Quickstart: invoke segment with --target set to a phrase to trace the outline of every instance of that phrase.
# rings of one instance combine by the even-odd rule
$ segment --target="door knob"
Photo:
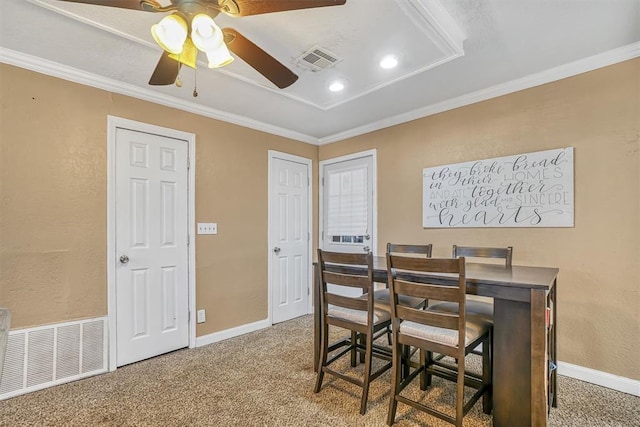
[[[129,262],[129,257],[126,255],[122,255],[119,259],[119,261],[123,264],[125,264]]]
[[[281,251],[281,248],[278,247],[274,247],[273,251],[276,255],[277,254]]]
[[[363,249],[364,252],[368,253],[370,251],[370,247],[368,246],[364,246]]]

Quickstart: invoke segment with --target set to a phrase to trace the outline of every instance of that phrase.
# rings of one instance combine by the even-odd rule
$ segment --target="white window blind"
[[[367,220],[369,199],[367,185],[367,169],[364,165],[354,169],[333,171],[328,172],[328,181],[326,189],[328,195],[327,232],[329,236],[342,236],[346,235],[357,236],[367,234]]]

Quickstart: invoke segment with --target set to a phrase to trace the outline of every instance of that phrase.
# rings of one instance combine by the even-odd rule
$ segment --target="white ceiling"
[[[151,87],[147,83],[161,53],[148,29],[163,17],[159,14],[50,0],[1,0],[0,5],[0,61],[272,133],[316,144],[331,142],[544,83],[640,56],[640,0],[431,0],[348,0],[345,5],[236,18],[220,15],[215,19],[220,27],[232,26],[299,75],[299,80],[284,91],[276,87],[240,59],[221,69],[207,69],[204,54],[200,54],[197,74],[187,66],[181,69],[182,86]],[[320,47],[343,59],[333,67],[315,72],[296,64],[296,59],[311,47]],[[377,64],[385,54],[396,54],[401,64],[393,70],[382,70]],[[347,85],[341,93],[328,92],[328,84],[337,78]],[[196,76],[198,97],[191,96]]]

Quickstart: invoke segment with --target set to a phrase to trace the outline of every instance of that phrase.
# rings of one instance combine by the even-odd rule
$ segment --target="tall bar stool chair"
[[[320,392],[325,372],[363,388],[359,413],[364,414],[366,409],[370,382],[379,376],[391,367],[391,362],[386,363],[376,371],[372,373],[372,360],[374,356],[390,361],[391,355],[389,348],[373,345],[373,338],[375,333],[386,328],[390,323],[390,315],[388,311],[375,307],[373,295],[373,258],[371,253],[361,254],[329,252],[318,249],[318,262],[320,270],[321,334],[320,359],[318,363],[317,376],[314,393]],[[333,369],[332,364],[347,354],[351,354],[351,366],[356,366],[356,357],[358,352],[364,352],[364,378],[358,378]],[[349,337],[329,345],[329,325],[352,331]],[[340,288],[358,288],[363,291],[362,295],[353,297],[345,296],[337,293]],[[329,284],[333,285],[332,289],[327,288]],[[359,267],[351,270],[347,267]]]
[[[432,244],[421,245],[413,244],[399,244],[387,243],[386,253],[413,255],[417,257],[430,258],[432,253]],[[390,301],[388,285],[383,289],[374,290],[374,298],[376,303],[385,308],[390,312]],[[428,305],[428,301],[423,298],[418,298],[402,295],[401,295],[399,300],[400,304],[416,308],[420,307],[424,308]],[[391,345],[391,327],[387,328],[388,344]]]
[[[387,243],[386,252],[394,254],[401,254],[421,258],[430,258],[432,254],[432,244],[418,245],[420,244],[403,244]],[[420,308],[425,309],[429,302],[423,298],[418,298],[406,295],[399,295],[399,304],[415,308]],[[375,290],[374,293],[375,302],[390,312],[390,300],[388,284],[386,288]],[[392,335],[391,326],[387,326],[386,331],[388,345],[392,346]],[[408,360],[416,350],[411,350],[408,346],[404,348],[405,352],[404,357]],[[403,376],[408,375],[409,369],[406,364],[403,370]],[[374,337],[375,340],[386,332],[384,332]]]
[[[512,261],[513,247],[509,246],[504,248],[490,247],[478,247],[462,246],[452,245],[452,258],[465,257],[468,261],[471,258],[503,259],[505,268],[509,269],[512,265]],[[479,316],[485,320],[493,323],[493,319],[494,307],[492,298],[472,295],[467,295],[467,299],[466,308],[468,316]],[[458,306],[449,302],[441,302],[433,305],[434,309],[451,312],[458,312]],[[481,351],[476,349],[472,353],[480,355]]]
[[[466,293],[465,259],[418,259],[387,254],[388,278],[391,296],[391,316],[393,333],[392,384],[387,423],[391,426],[395,421],[398,401],[458,426],[462,426],[463,417],[482,396],[484,413],[491,413],[491,371],[490,352],[492,324],[478,317],[467,319],[465,315]],[[431,384],[431,377],[435,375],[457,383],[455,417],[407,397],[401,392],[420,375],[420,388],[425,391]],[[406,295],[455,303],[459,306],[459,313],[440,312],[429,307],[425,310],[403,306],[398,303],[398,295]],[[465,371],[465,356],[481,343],[483,344],[483,371],[481,376],[473,376]],[[420,349],[420,363],[406,378],[401,374],[403,346],[412,346]],[[457,286],[442,286],[434,276],[445,272],[449,280],[452,275],[457,282]],[[434,358],[433,353],[442,354],[457,359],[457,364],[453,365]],[[464,384],[477,390],[465,404],[464,399]]]
[[[421,245],[407,244],[399,244],[387,243],[386,253],[414,255],[415,257],[430,258],[432,253],[432,244]],[[413,307],[425,307],[428,302],[424,299],[405,296],[401,296],[400,303]],[[374,291],[375,301],[390,307],[389,293],[388,284],[387,288]]]
[[[512,262],[513,247],[509,246],[504,248],[488,247],[474,247],[453,245],[452,250],[452,258],[465,257],[469,262],[469,258],[482,258],[503,259],[505,268],[511,268]],[[466,309],[468,315],[475,315],[480,316],[493,323],[493,302],[491,298],[472,295],[468,295]],[[454,304],[448,303],[438,303],[433,307],[440,310],[449,311],[457,311],[458,307]]]

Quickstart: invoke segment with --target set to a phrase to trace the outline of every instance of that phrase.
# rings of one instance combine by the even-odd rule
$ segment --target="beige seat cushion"
[[[436,342],[450,346],[456,347],[458,343],[458,330],[449,329],[426,325],[411,321],[403,321],[400,326],[400,333],[418,338]],[[467,320],[466,324],[465,341],[465,347],[472,342],[487,332],[491,327],[490,323],[478,317],[473,319]]]
[[[342,319],[363,325],[367,325],[367,311],[363,310],[358,310],[337,306],[329,306],[327,313],[328,316]],[[375,307],[373,317],[374,324],[387,321],[390,319],[390,315],[387,309]]]

